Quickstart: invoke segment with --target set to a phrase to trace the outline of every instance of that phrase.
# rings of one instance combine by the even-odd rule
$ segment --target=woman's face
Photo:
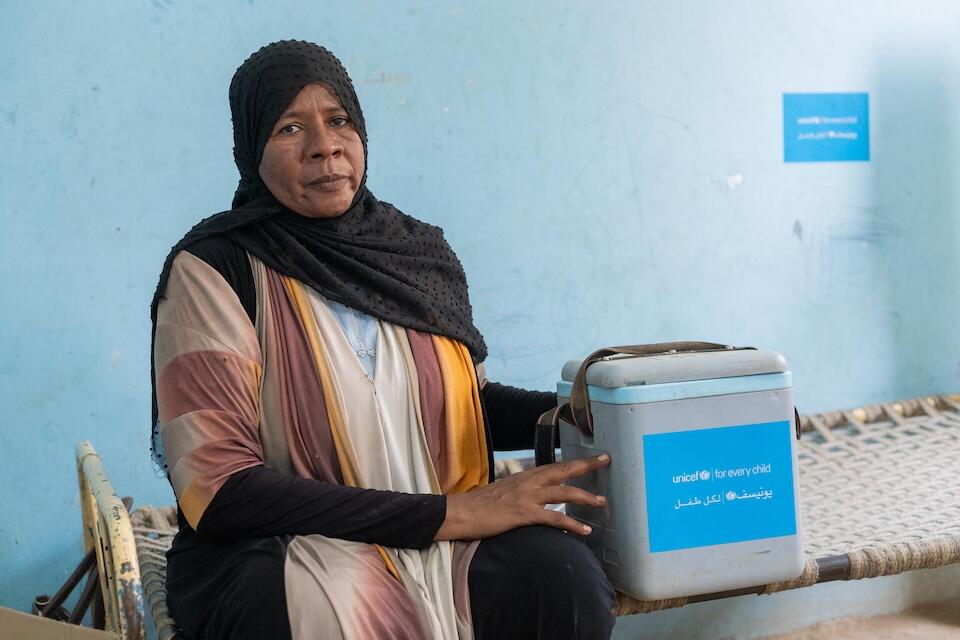
[[[365,163],[363,146],[359,134],[333,91],[323,84],[310,84],[300,91],[277,121],[264,150],[259,168],[259,174],[270,192],[286,207],[303,216],[329,218],[341,215],[348,209],[363,177]]]

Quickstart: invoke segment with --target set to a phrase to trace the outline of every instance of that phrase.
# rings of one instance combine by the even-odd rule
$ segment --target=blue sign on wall
[[[865,161],[870,160],[869,138],[868,93],[787,93],[783,96],[784,162]]]
[[[645,435],[643,439],[649,543],[651,553],[796,534],[796,517],[791,446],[793,431],[790,421],[775,422]]]

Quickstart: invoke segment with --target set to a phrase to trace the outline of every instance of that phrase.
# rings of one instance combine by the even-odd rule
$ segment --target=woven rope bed
[[[615,610],[617,616],[682,606],[690,603],[751,593],[768,594],[810,586],[819,582],[868,578],[960,562],[960,438],[960,395],[927,397],[803,417],[799,454],[801,497],[806,565],[803,575],[795,580],[733,591],[650,602],[619,594]],[[152,611],[160,640],[176,638],[177,630],[166,609],[164,585],[166,568],[164,555],[176,531],[175,509],[142,507],[131,515],[143,589]],[[514,461],[499,464],[498,473],[515,472],[520,466]]]

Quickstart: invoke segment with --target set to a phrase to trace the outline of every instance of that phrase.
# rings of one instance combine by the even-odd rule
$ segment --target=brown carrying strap
[[[692,353],[741,350],[751,350],[755,347],[736,347],[710,342],[686,341],[649,344],[606,347],[592,352],[581,364],[573,382],[569,401],[542,414],[538,420],[535,439],[535,454],[537,466],[555,461],[556,431],[559,419],[570,423],[586,436],[593,436],[593,426],[586,377],[589,366],[608,356],[621,354],[639,357],[680,353]]]

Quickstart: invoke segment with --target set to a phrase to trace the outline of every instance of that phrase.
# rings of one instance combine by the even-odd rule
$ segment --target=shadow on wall
[[[898,47],[881,48],[870,96],[873,175],[872,196],[879,249],[875,254],[879,261],[877,272],[886,280],[880,289],[888,293],[888,309],[880,299],[875,312],[887,314],[893,348],[892,397],[901,398],[933,393],[960,392],[960,256],[957,249],[960,238],[960,206],[957,182],[960,178],[958,139],[952,134],[960,114],[960,77],[951,56],[934,51],[908,50]]]

